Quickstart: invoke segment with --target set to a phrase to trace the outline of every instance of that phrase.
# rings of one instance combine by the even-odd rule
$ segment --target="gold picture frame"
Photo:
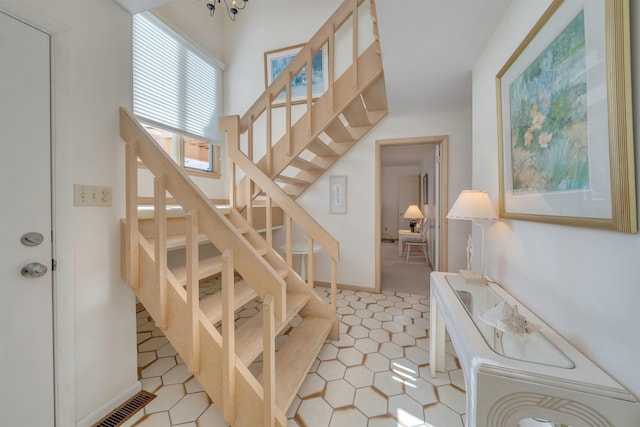
[[[559,224],[609,229],[629,233],[637,233],[630,56],[629,0],[599,0],[588,2],[569,2],[554,0],[546,11],[496,76],[498,116],[499,164],[499,217]]]

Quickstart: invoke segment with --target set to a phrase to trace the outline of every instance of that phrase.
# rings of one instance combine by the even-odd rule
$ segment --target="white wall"
[[[118,106],[131,107],[131,15],[112,1],[94,0],[70,2],[61,0],[41,1],[35,0],[3,1],[0,5],[17,12],[31,22],[56,22],[50,28],[57,28],[54,55],[54,157],[56,162],[55,207],[56,257],[58,261],[55,288],[58,414],[60,425],[70,425],[92,414],[107,404],[138,387],[135,324],[135,298],[121,278],[119,271],[119,219],[124,216],[124,145],[119,137]],[[113,190],[113,207],[73,207],[71,194],[74,183],[110,186]]]
[[[340,242],[340,262],[338,266],[338,283],[369,288],[375,287],[375,211],[376,207],[375,180],[375,140],[440,135],[449,135],[450,155],[449,207],[461,190],[469,188],[471,175],[470,164],[471,159],[470,146],[470,110],[437,113],[432,112],[400,117],[387,117],[358,143],[298,199],[298,203],[314,216],[323,227]],[[465,247],[470,225],[465,221],[449,221],[449,270],[454,271],[465,266]],[[329,181],[331,175],[347,175],[347,215],[329,214]],[[319,257],[317,265],[317,280],[330,282],[330,269],[325,257]]]
[[[492,226],[487,233],[487,274],[503,284],[508,290],[584,353],[634,392],[640,395],[640,335],[637,328],[640,322],[640,235],[512,220],[504,220]],[[473,187],[487,189],[496,206],[498,201],[497,144],[495,76],[546,7],[547,2],[531,2],[527,0],[516,0],[511,6],[473,70]],[[632,47],[635,135],[637,141],[640,134],[640,27],[632,25]],[[631,22],[640,23],[640,3],[632,0]],[[639,148],[636,142],[636,172],[640,172]],[[640,178],[636,185],[640,189]]]

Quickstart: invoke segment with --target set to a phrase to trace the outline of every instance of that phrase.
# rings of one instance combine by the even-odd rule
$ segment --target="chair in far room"
[[[404,251],[406,255],[405,263],[409,264],[409,260],[411,256],[412,249],[415,248],[418,250],[418,254],[422,257],[424,257],[425,261],[432,270],[433,268],[429,256],[427,246],[428,248],[428,219],[425,219],[422,224],[420,233],[414,237],[405,237],[403,240],[404,247]]]

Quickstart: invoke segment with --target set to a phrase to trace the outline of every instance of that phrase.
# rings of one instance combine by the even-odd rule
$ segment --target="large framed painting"
[[[604,228],[633,233],[637,232],[636,198],[632,126],[628,0],[592,0],[588,1],[554,0],[544,14],[497,75],[497,85],[500,185],[499,209],[501,217],[580,226]]]
[[[311,58],[311,80],[307,75],[306,66],[291,80],[291,100],[292,104],[306,102],[307,94],[307,82],[310,81],[312,88],[312,99],[317,99],[328,87],[327,63],[328,62],[326,48],[323,47]],[[266,52],[264,55],[265,69],[265,86],[268,87],[281,73],[286,67],[295,57],[304,45],[298,45]],[[275,105],[284,105],[285,102],[286,90],[283,90],[275,99]]]

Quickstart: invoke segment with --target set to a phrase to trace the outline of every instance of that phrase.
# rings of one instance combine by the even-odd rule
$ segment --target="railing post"
[[[272,201],[271,197],[267,196],[266,199],[265,213],[266,233],[266,240],[269,247],[272,247],[273,243],[273,232],[272,209]]]
[[[330,96],[329,105],[331,115],[334,113],[334,86],[335,74],[334,66],[335,62],[334,58],[335,40],[335,24],[333,23],[331,24],[332,30],[328,42],[328,80],[329,88],[328,88]]]
[[[275,331],[274,298],[273,294],[268,294],[265,298],[263,304],[263,378],[264,400],[264,413],[263,426],[268,427],[274,427],[274,419],[276,400],[275,385]]]
[[[307,78],[307,104],[308,126],[308,134],[310,137],[313,133],[313,118],[312,101],[313,97],[312,92],[312,54],[311,49],[308,49],[307,62],[306,68]]]
[[[354,6],[352,18],[353,20],[353,75],[353,85],[354,89],[358,89],[358,20],[358,0],[353,0]]]
[[[157,322],[158,327],[162,330],[166,329],[168,324],[167,289],[167,276],[166,278],[167,262],[166,233],[166,179],[164,174],[154,178],[154,228],[155,232],[154,241],[155,257],[156,279],[156,285],[158,290],[159,304],[159,318]]]
[[[253,190],[253,182],[249,176],[245,174],[246,178],[246,192],[247,196],[246,205],[246,219],[249,225],[253,226],[254,207]]]
[[[271,179],[272,168],[273,164],[272,149],[272,103],[273,101],[270,93],[268,93],[268,102],[266,110],[266,133],[267,131],[266,140],[267,145],[266,148],[266,173]]]
[[[290,268],[293,266],[292,245],[292,223],[291,216],[285,213],[285,228],[286,250],[286,261]]]
[[[314,243],[312,238],[308,236],[307,265],[307,272],[306,270],[307,277],[307,281],[310,288],[314,288]]]
[[[191,314],[188,337],[191,351],[190,360],[190,369],[193,374],[198,374],[200,371],[200,318],[199,295],[198,260],[199,245],[198,238],[198,218],[196,210],[192,210],[185,216],[186,228],[186,253],[187,303]]]
[[[332,259],[331,264],[331,305],[334,311],[338,310],[337,309],[336,297],[337,283],[337,263],[336,261]]]
[[[291,112],[292,108],[291,99],[291,85],[292,73],[288,71],[288,78],[286,86],[286,106],[285,104],[286,112],[286,125],[287,147],[287,156],[291,158],[292,152],[292,145]]]
[[[223,254],[222,279],[222,299],[223,361],[223,413],[226,420],[232,423],[235,419],[236,415],[235,386],[235,360],[236,356],[235,352],[234,303],[234,254],[231,249],[227,249]]]
[[[138,184],[137,161],[137,139],[126,143],[125,150],[126,199],[126,210],[125,229],[126,233],[125,254],[125,269],[127,281],[133,289],[137,289],[139,284],[138,227]]]

